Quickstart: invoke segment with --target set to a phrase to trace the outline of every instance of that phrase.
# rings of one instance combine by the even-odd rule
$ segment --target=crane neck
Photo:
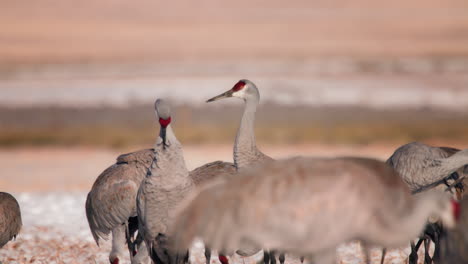
[[[447,158],[443,159],[436,159],[432,165],[436,167],[437,168],[438,176],[439,180],[441,180],[448,176],[460,168],[468,164],[468,149],[465,149],[458,152]]]
[[[164,133],[162,129],[154,147],[154,155],[152,163],[147,173],[147,177],[161,176],[157,178],[164,178],[166,175],[172,178],[185,178],[188,176],[188,172],[185,161],[182,147],[180,143],[177,139],[172,129],[171,125],[168,125],[165,130],[166,141],[166,145],[165,147],[162,138]]]
[[[162,146],[163,140],[162,138],[165,136],[166,137],[166,145],[177,144],[175,145],[180,145],[180,143],[175,135],[171,125],[169,124],[165,129],[163,128],[160,129],[159,135],[156,141],[155,148],[160,145]]]
[[[234,150],[234,162],[237,169],[247,166],[251,162],[253,157],[254,157],[260,152],[257,148],[256,144],[255,131],[255,117],[258,104],[258,100],[255,99],[245,100],[245,107],[235,141]]]

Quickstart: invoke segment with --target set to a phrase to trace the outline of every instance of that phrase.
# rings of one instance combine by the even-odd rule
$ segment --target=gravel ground
[[[24,226],[20,234],[15,241],[8,243],[0,252],[0,260],[4,264],[46,263],[50,264],[75,263],[95,263],[104,264],[108,263],[107,257],[110,249],[110,243],[104,243],[100,249],[93,240],[86,220],[84,206],[87,192],[43,192],[39,193],[23,192],[14,194],[17,198],[21,206]],[[358,243],[351,243],[338,248],[339,264],[364,264],[363,256]],[[398,263],[405,263],[409,249],[393,250],[388,252],[385,264]],[[202,243],[194,243],[191,259],[193,263],[201,264],[205,263]],[[234,255],[230,260],[235,264],[249,264],[261,259],[262,253],[250,258],[242,258]],[[371,251],[372,263],[379,263],[380,252],[377,248]],[[287,256],[287,263],[299,264],[299,259]],[[219,263],[214,258],[211,263]],[[122,263],[129,263],[128,258]]]
[[[80,263],[107,264],[111,243],[105,243],[99,248],[95,243],[90,233],[85,214],[85,203],[86,195],[95,179],[100,172],[115,161],[115,156],[126,151],[116,151],[84,148],[58,149],[0,149],[0,190],[12,193],[17,199],[21,206],[23,221],[23,228],[15,241],[9,243],[0,250],[0,264],[45,263],[49,264]],[[355,154],[365,156],[372,156],[385,159],[396,146],[366,146],[356,147],[313,145],[311,146],[300,146],[266,147],[262,150],[276,158],[298,155],[322,155],[326,156]],[[228,160],[232,159],[232,146],[210,146],[202,148],[187,145],[184,149],[189,169],[217,159]],[[340,264],[364,264],[359,245],[354,243],[338,248]],[[409,249],[391,251],[387,253],[386,264],[405,263]],[[195,243],[191,256],[193,263],[204,264],[205,260],[201,243]],[[233,264],[250,264],[261,258],[262,253],[255,257],[246,259],[235,256],[230,259]],[[379,263],[380,255],[379,250],[372,250],[372,263]],[[297,258],[287,257],[287,263],[300,264]],[[218,263],[215,257],[211,262]],[[129,263],[128,258],[122,263]]]

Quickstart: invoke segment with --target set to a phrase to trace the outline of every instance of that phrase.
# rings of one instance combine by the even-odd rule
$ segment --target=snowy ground
[[[84,207],[86,196],[86,192],[46,192],[40,193],[23,192],[14,194],[17,198],[21,206],[24,227],[16,241],[10,243],[0,250],[0,260],[4,264],[46,263],[51,264],[74,263],[96,263],[103,264],[108,263],[107,256],[110,249],[109,243],[104,244],[101,249],[97,247],[93,240],[87,224]],[[357,264],[364,263],[359,244],[353,243],[339,248],[338,252],[340,264]],[[385,264],[398,263],[405,263],[409,250],[391,250],[387,255]],[[199,244],[195,244],[192,253],[192,261],[200,264],[204,263],[203,247]],[[233,263],[247,264],[252,263],[261,258],[261,254],[254,258],[244,259],[237,256],[231,258]],[[378,249],[372,249],[372,263],[379,263],[380,253]],[[299,263],[297,258],[287,257],[287,263]],[[213,264],[218,260],[212,260]],[[128,263],[127,259],[124,263]]]

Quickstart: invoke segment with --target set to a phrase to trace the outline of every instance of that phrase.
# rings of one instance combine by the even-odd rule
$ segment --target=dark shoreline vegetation
[[[258,111],[255,135],[260,143],[281,144],[323,143],[328,144],[367,144],[383,142],[400,142],[436,140],[452,141],[468,141],[468,116],[464,113],[430,109],[390,109],[383,110],[354,107],[332,107],[288,106],[269,103],[261,105]],[[125,108],[108,106],[80,108],[62,107],[55,106],[45,107],[16,108],[0,107],[0,147],[37,146],[90,146],[120,148],[137,145],[152,145],[158,132],[152,104],[136,104]],[[240,101],[238,105],[215,104],[198,106],[180,105],[173,108],[174,128],[180,141],[185,144],[232,143],[235,136],[242,110]]]

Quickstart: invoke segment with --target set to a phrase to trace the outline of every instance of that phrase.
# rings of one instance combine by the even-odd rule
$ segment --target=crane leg
[[[276,251],[272,250],[273,251],[269,251],[270,257],[270,264],[276,264]]]
[[[441,234],[440,233],[436,233],[434,236],[434,242],[435,246],[434,253],[432,259],[437,261],[439,259],[440,253],[440,241],[439,239]]]
[[[285,254],[283,253],[282,252],[279,256],[279,258],[280,264],[284,264],[285,260]]]
[[[384,264],[384,262],[386,254],[387,249],[386,248],[382,248],[381,262],[379,263]]]
[[[304,256],[301,256],[300,258],[301,264],[304,262]]]
[[[270,260],[270,253],[266,250],[264,250],[264,256],[263,260],[264,264],[269,264]]]
[[[211,256],[211,249],[205,246],[205,252],[206,264],[210,264]]]
[[[411,252],[408,258],[409,260],[409,264],[417,264],[418,262],[418,252],[419,248],[421,245],[423,241],[424,240],[420,238],[416,245],[415,245],[413,241],[411,243]]]
[[[424,261],[425,264],[432,264],[432,259],[429,254],[429,249],[431,240],[429,238],[425,238],[424,241],[425,256]]]

